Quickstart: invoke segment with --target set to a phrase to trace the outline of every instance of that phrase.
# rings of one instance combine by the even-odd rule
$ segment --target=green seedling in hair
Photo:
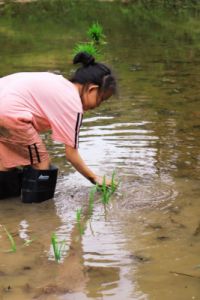
[[[92,44],[94,43],[80,43],[76,45],[73,52],[74,55],[78,54],[80,52],[85,52],[95,57],[99,55],[97,54],[99,54],[97,48]]]
[[[77,209],[76,214],[76,218],[77,224],[79,231],[80,235],[83,235],[84,233],[84,229],[81,224],[82,211],[81,207],[80,209]]]
[[[11,248],[6,252],[16,252],[17,248],[16,249],[16,244],[14,240],[14,239],[11,234],[4,225],[4,229],[10,242],[11,246]]]
[[[87,33],[89,38],[96,44],[105,43],[104,41],[105,37],[105,35],[103,33],[103,27],[97,23],[93,23],[89,29],[88,29]]]
[[[65,241],[61,241],[63,242],[59,243],[57,237],[55,233],[53,233],[51,237],[51,243],[53,247],[54,256],[56,261],[59,262],[61,258],[62,254],[62,251],[65,244]]]
[[[89,28],[87,32],[88,38],[89,36],[89,40],[88,42],[78,43],[75,46],[73,51],[73,55],[75,55],[81,52],[85,52],[93,56],[94,57],[100,57],[101,51],[100,47],[105,44],[106,44],[105,40],[105,36],[103,33],[103,27],[97,23],[93,23]]]

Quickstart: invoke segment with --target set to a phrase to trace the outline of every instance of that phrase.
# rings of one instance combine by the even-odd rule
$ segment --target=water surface
[[[96,110],[85,115],[80,135],[80,152],[88,165],[99,174],[111,176],[114,169],[120,183],[108,206],[104,207],[98,194],[95,197],[95,204],[92,216],[87,215],[89,194],[91,185],[65,161],[64,145],[50,141],[49,135],[42,136],[46,141],[54,163],[58,165],[60,170],[55,198],[42,204],[24,205],[19,199],[1,200],[0,223],[5,226],[13,236],[17,245],[16,253],[0,253],[0,299],[25,299],[64,299],[146,300],[171,299],[178,300],[199,299],[200,291],[199,247],[200,237],[199,201],[200,139],[199,61],[198,52],[184,39],[177,45],[170,36],[165,43],[153,40],[152,36],[144,39],[130,27],[130,22],[120,24],[119,18],[117,37],[108,33],[112,47],[112,56],[108,48],[106,59],[113,67],[119,79],[119,96],[111,99]],[[59,69],[67,76],[71,73],[70,56],[62,42],[65,38],[69,48],[77,41],[73,29],[64,30],[53,45],[50,41],[51,32],[44,38],[42,30],[39,44],[31,49],[19,42],[14,50],[10,39],[1,46],[1,75],[17,71],[54,70]],[[60,240],[66,241],[61,262],[56,264],[50,242],[51,233],[55,231]],[[84,215],[83,222],[84,234],[80,235],[76,222],[76,212],[77,208],[82,208]],[[0,236],[0,246],[3,251],[9,249],[9,240],[1,227]],[[111,25],[106,18],[101,17],[105,28]],[[32,36],[33,42],[38,36],[38,31],[33,29]],[[25,241],[33,240],[29,246],[24,246]],[[6,28],[1,28],[1,32],[6,32]]]

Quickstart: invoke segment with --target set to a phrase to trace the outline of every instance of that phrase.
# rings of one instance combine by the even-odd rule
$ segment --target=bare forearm
[[[96,179],[96,175],[90,170],[81,157],[77,149],[71,148],[73,147],[66,146],[66,156],[67,160],[71,163],[76,170],[93,183],[95,183]]]

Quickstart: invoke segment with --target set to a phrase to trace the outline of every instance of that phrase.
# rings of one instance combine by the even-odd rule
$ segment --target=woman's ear
[[[88,88],[88,92],[91,93],[89,92],[94,92],[98,91],[99,87],[98,85],[90,84]]]

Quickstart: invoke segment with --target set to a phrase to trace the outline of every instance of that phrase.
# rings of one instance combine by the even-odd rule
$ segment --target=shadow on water
[[[98,195],[95,196],[95,203],[92,216],[87,215],[90,184],[76,172],[65,160],[63,144],[51,142],[48,134],[42,136],[46,141],[54,163],[59,166],[60,170],[55,198],[39,205],[26,205],[21,203],[19,199],[1,201],[0,224],[5,225],[16,241],[17,249],[15,253],[0,253],[0,299],[63,299],[111,299],[162,300],[174,299],[178,300],[199,299],[199,241],[200,235],[199,204],[200,137],[199,64],[199,47],[194,34],[190,40],[180,33],[184,23],[177,24],[177,39],[169,32],[162,30],[169,20],[162,23],[161,27],[150,22],[147,33],[142,25],[138,30],[138,25],[128,12],[128,6],[124,5],[111,13],[112,4],[102,4],[103,9],[109,9],[110,15],[102,14],[100,21],[108,32],[109,44],[105,54],[108,62],[112,64],[119,78],[120,94],[118,98],[111,99],[93,112],[85,115],[80,136],[80,151],[87,164],[98,173],[111,175],[114,169],[120,181],[119,187],[105,210]],[[81,29],[71,26],[66,29],[67,23],[57,22],[55,26],[47,19],[42,30],[35,20],[25,18],[26,26],[22,28],[19,21],[4,18],[0,29],[1,47],[1,75],[17,71],[51,70],[60,69],[65,75],[71,73],[70,60],[73,46],[82,36],[91,21],[97,18],[92,7],[93,17],[84,18],[84,14],[80,17]],[[60,264],[55,262],[50,240],[53,231],[57,234],[59,241],[66,241]],[[82,207],[84,234],[80,234],[76,219],[76,211]],[[9,248],[9,241],[4,233],[0,230],[0,246],[2,250]],[[33,239],[29,246],[23,247],[24,242]],[[110,28],[116,28],[111,33]]]

